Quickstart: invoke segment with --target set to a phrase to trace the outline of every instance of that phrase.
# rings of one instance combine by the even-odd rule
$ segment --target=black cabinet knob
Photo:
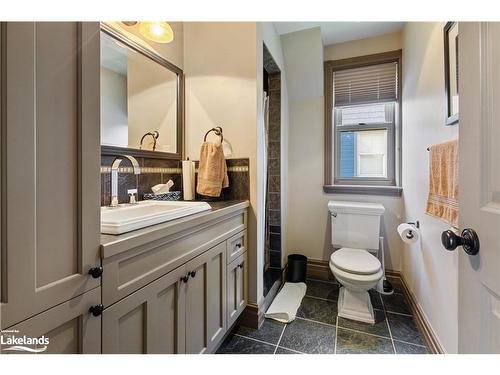
[[[187,274],[190,275],[193,279],[196,275],[196,271],[192,271]]]
[[[242,263],[238,265],[239,268],[243,268],[243,263]]]
[[[94,305],[89,308],[89,313],[90,313],[95,317],[96,317],[102,314],[103,310],[104,310],[104,306],[101,304],[96,304],[98,305]]]
[[[103,272],[103,267],[101,266],[97,266],[99,267],[93,267],[89,269],[88,274],[92,276],[93,278],[97,278],[101,277],[101,276]]]
[[[242,246],[242,244],[241,243],[237,243],[235,246],[237,247],[235,248],[241,248]]]
[[[441,237],[441,241],[444,248],[450,251],[455,250],[458,246],[462,246],[465,252],[470,255],[475,255],[479,252],[480,246],[479,238],[477,234],[473,229],[468,228],[463,230],[460,236],[456,234],[451,230],[444,231]]]
[[[181,276],[181,281],[185,283],[187,283],[189,279],[189,275],[190,274],[186,275],[182,277]]]

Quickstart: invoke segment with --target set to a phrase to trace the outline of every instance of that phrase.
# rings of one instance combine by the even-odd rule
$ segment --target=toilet
[[[379,249],[380,216],[384,213],[385,209],[382,204],[374,203],[335,201],[329,201],[328,206],[331,217],[331,232],[332,244],[335,249],[330,258],[329,266],[333,274],[341,285],[338,302],[338,316],[349,319],[374,324],[375,320],[373,309],[368,291],[377,285],[384,274],[380,261],[372,253],[377,254]]]

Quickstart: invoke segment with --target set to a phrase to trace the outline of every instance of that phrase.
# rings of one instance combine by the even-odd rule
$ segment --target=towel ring
[[[209,133],[213,131],[216,135],[220,136],[221,140],[221,144],[223,141],[223,132],[222,127],[218,126],[219,127],[215,127],[207,131],[204,137],[204,142],[206,142],[207,137]]]

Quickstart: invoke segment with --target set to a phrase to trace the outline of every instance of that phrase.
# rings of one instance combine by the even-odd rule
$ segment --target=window
[[[350,59],[325,62],[325,185],[324,190],[327,192],[401,195],[401,189],[398,185],[400,174],[398,170],[400,164],[399,127],[401,109],[399,80],[401,51],[386,53]]]

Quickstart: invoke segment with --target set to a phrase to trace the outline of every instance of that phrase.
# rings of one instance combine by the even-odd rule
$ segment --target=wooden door
[[[478,255],[468,255],[459,247],[459,286],[458,345],[459,353],[500,353],[500,174],[500,23],[489,23],[465,22],[459,24],[460,46],[459,50],[460,104],[460,182],[459,219],[460,229],[473,228],[479,236],[480,248]]]
[[[117,302],[104,310],[103,315],[103,353],[110,354],[130,354],[153,353],[169,354],[184,353],[185,349],[185,283],[180,279],[186,275],[185,267],[181,266],[169,273]]]
[[[42,22],[38,23],[6,23],[2,25],[1,46],[2,76],[0,81],[2,98],[1,106],[2,184],[1,321],[1,328],[7,327],[75,297],[98,286],[101,281],[88,275],[89,268],[99,265],[100,179],[99,69],[100,65],[99,23],[82,23]]]
[[[101,354],[101,316],[96,317],[89,313],[89,308],[100,303],[100,288],[96,288],[81,295],[6,329],[2,333],[5,343],[8,335],[19,337],[26,336],[32,338],[39,338],[43,336],[49,340],[47,344],[31,345],[2,345],[1,354],[19,353],[78,354]]]
[[[226,331],[227,324],[226,319],[226,242],[218,245],[192,260],[186,264],[186,270],[190,275],[186,287],[186,353],[209,353],[216,348]]]
[[[247,259],[247,251],[227,266],[227,325],[228,329],[231,327],[245,308],[247,304],[247,274],[248,270]]]

